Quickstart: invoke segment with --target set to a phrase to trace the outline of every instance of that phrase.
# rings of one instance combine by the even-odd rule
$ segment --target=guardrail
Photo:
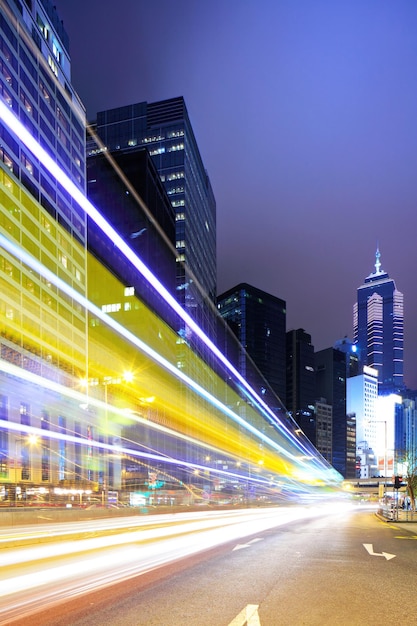
[[[409,509],[405,509],[389,505],[381,505],[378,512],[381,516],[388,520],[403,522],[417,522],[417,511]]]

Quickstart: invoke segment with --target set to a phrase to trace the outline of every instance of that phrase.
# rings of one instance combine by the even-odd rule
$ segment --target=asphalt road
[[[30,618],[13,622],[0,622],[40,626],[244,626],[378,626],[398,621],[417,625],[413,598],[417,573],[417,526],[388,523],[377,518],[374,509],[359,507],[351,508],[335,505],[334,509],[321,509],[319,515],[300,517],[249,535],[244,538],[209,547],[200,552],[172,562],[94,592],[77,596],[74,600],[47,607]]]

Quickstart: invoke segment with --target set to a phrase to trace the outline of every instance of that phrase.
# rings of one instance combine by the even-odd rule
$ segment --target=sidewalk
[[[412,522],[410,519],[390,519],[383,515],[381,511],[377,511],[375,514],[381,521],[386,522],[402,531],[407,531],[417,536],[417,513],[414,513],[414,518]]]

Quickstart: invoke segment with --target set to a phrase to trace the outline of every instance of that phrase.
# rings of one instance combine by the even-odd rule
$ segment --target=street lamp
[[[97,391],[94,395],[94,401],[98,407],[99,400],[96,395],[101,395],[100,403],[104,411],[104,420],[98,423],[98,427],[106,444],[113,445],[113,437],[111,433],[109,437],[109,410],[112,406],[112,394],[110,394],[110,405],[109,402],[109,394],[108,390],[109,386],[115,387],[125,385],[133,382],[134,378],[134,374],[129,371],[125,371],[120,376],[105,376],[102,378],[81,379],[80,384],[87,389],[94,387]],[[105,502],[105,495],[109,487],[110,477],[114,471],[110,466],[113,462],[111,459],[107,462],[104,456],[105,452],[101,449],[100,472],[99,483],[101,484],[102,492],[102,501]],[[83,408],[88,408],[90,394],[87,390],[87,403],[79,406]],[[104,394],[104,408],[102,400]],[[96,393],[100,389],[99,394]]]
[[[15,440],[15,507],[17,506],[17,502],[18,498],[17,499],[18,481],[18,443],[20,442],[21,444],[25,443],[31,446],[37,443],[38,438],[35,434],[31,434],[25,437],[16,437]],[[31,458],[29,463],[31,466]],[[20,456],[21,458],[21,453]]]

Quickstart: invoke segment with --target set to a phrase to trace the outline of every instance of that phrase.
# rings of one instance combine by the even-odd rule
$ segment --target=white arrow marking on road
[[[363,544],[363,545],[369,554],[369,555],[374,556],[381,556],[386,558],[386,560],[389,560],[396,557],[396,555],[383,552],[382,553],[378,553],[374,552],[373,548],[373,544]]]
[[[238,544],[234,547],[232,551],[237,550],[244,548],[250,547],[251,545],[252,544],[258,541],[259,541],[263,540],[260,538],[256,538],[252,540],[245,544]]]
[[[229,624],[228,626],[261,626],[258,613],[258,605],[247,605]]]

